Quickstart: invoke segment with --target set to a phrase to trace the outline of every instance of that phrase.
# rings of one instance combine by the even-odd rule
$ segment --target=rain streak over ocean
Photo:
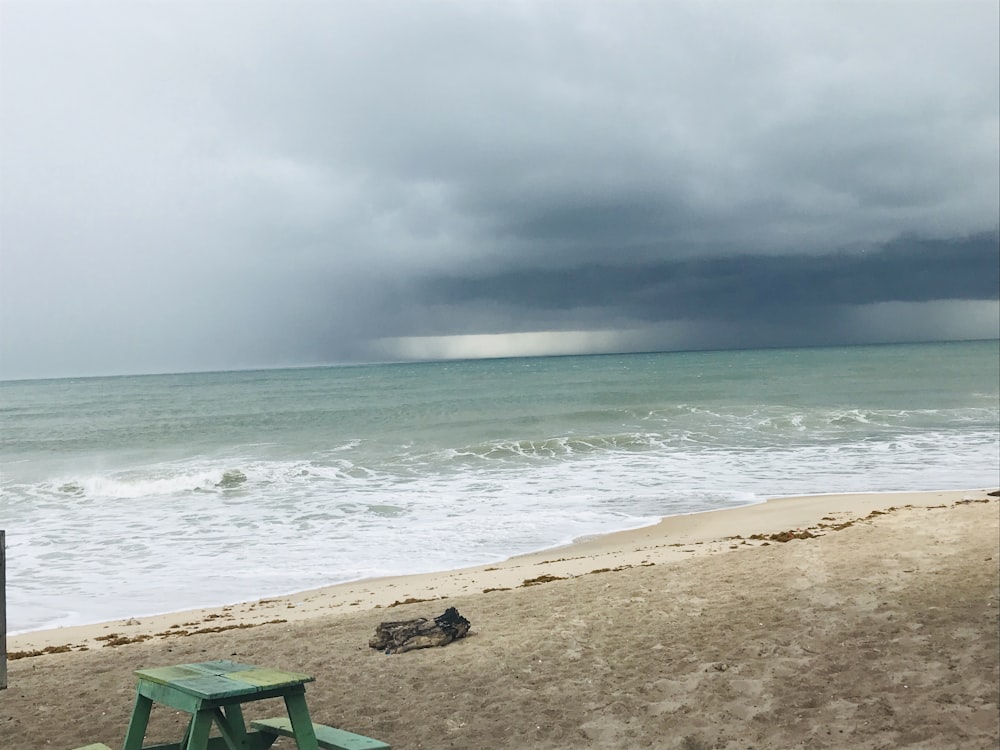
[[[997,341],[839,348],[528,358],[168,375],[1,382],[0,387],[0,529],[6,529],[8,630],[16,632],[244,601],[368,577],[431,571],[489,562],[594,534],[651,524],[663,516],[756,503],[777,495],[996,487],[1000,481],[1000,352]]]

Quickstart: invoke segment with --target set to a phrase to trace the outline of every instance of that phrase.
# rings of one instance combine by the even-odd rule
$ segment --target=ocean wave
[[[241,488],[251,481],[245,470],[232,468],[199,469],[185,466],[168,469],[158,466],[150,466],[122,472],[111,472],[53,481],[44,481],[34,485],[11,485],[10,490],[18,494],[25,494],[37,497],[47,496],[59,497],[122,499],[159,498],[194,492],[208,492],[233,490]]]
[[[534,440],[530,439],[490,441],[451,451],[451,455],[460,459],[474,458],[490,461],[503,461],[513,459],[547,459],[578,456],[604,452],[632,452],[652,450],[662,447],[660,436],[653,433],[621,433],[619,434],[584,436],[565,436]]]
[[[985,431],[960,435],[944,432],[902,435],[894,439],[768,448],[729,446],[708,450],[636,449],[634,435],[621,436],[630,451],[572,446],[573,453],[547,458],[549,451],[566,451],[566,442],[515,445],[508,462],[483,457],[496,444],[484,441],[481,454],[457,470],[439,461],[420,470],[372,470],[352,480],[350,462],[325,466],[312,461],[247,463],[213,468],[173,466],[176,476],[168,478],[104,477],[102,481],[72,481],[33,487],[31,502],[7,505],[8,539],[17,546],[10,555],[14,628],[42,627],[24,613],[39,613],[61,597],[90,620],[200,605],[178,581],[202,575],[207,605],[366,577],[470,565],[559,544],[577,537],[647,523],[658,517],[744,504],[775,495],[974,486],[996,480],[996,435]],[[115,551],[102,557],[78,540],[99,527],[103,548]],[[247,476],[234,490],[218,487],[227,471]],[[288,570],[259,572],[260,561],[281,557]],[[128,609],[123,612],[103,609],[105,599]],[[106,593],[106,598],[81,597],[78,592]]]
[[[8,625],[15,630],[54,624],[60,612],[91,621],[254,598],[341,581],[476,564],[567,542],[577,537],[650,523],[658,517],[740,505],[779,495],[995,485],[1000,466],[997,449],[996,346],[950,347],[942,360],[936,347],[825,352],[734,353],[546,360],[521,363],[430,364],[268,373],[100,379],[59,389],[25,383],[4,392],[8,400],[37,401],[45,409],[12,417],[0,463],[0,512],[8,538]],[[101,544],[81,543],[97,534]],[[748,356],[759,365],[746,372]],[[197,592],[186,583],[197,576]]]

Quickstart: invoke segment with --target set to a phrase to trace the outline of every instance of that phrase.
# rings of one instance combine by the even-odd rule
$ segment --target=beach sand
[[[594,539],[493,565],[426,575],[372,580],[245,604],[9,637],[8,689],[0,692],[0,748],[71,748],[97,741],[120,747],[133,704],[133,669],[226,658],[315,675],[306,692],[313,719],[390,742],[396,750],[436,749],[723,748],[997,748],[1000,741],[1000,600],[1000,504],[986,489],[924,493],[818,496],[777,500],[743,508],[666,519],[658,525]],[[438,615],[452,606],[473,623],[468,637],[445,646],[389,655],[367,647],[378,622]],[[147,742],[177,740],[186,717],[160,706],[153,711]],[[280,701],[246,706],[247,719],[282,714]],[[284,739],[275,748],[295,747]]]

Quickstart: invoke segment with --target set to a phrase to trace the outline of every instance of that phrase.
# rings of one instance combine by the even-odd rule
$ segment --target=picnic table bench
[[[313,729],[319,747],[329,750],[392,750],[388,744],[371,738],[314,722]],[[294,737],[295,733],[290,721],[282,717],[252,721],[250,726],[263,732],[289,737]]]
[[[305,700],[305,684],[315,680],[309,675],[265,668],[224,660],[137,670],[136,699],[122,750],[268,750],[281,735],[294,738],[299,750],[390,750],[390,745],[371,738],[312,722]],[[192,715],[181,741],[155,745],[143,745],[150,715],[155,702]],[[247,729],[242,709],[244,703],[279,697],[284,700],[287,716],[251,722],[251,729]],[[105,744],[97,743],[76,750],[111,750]],[[214,725],[221,736],[209,737]]]

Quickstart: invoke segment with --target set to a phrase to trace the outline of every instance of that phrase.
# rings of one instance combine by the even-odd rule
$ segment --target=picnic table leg
[[[315,734],[303,691],[296,694],[288,694],[284,698],[288,714],[299,750],[319,750]]]
[[[186,748],[183,750],[206,750],[209,736],[214,717],[213,709],[203,709],[196,712],[189,726]]]
[[[141,750],[152,707],[152,700],[142,695],[137,693],[133,711],[124,741],[123,750]]]
[[[243,748],[247,746],[247,732],[242,710],[240,704],[231,704],[214,710],[215,721],[223,737],[232,748]]]

